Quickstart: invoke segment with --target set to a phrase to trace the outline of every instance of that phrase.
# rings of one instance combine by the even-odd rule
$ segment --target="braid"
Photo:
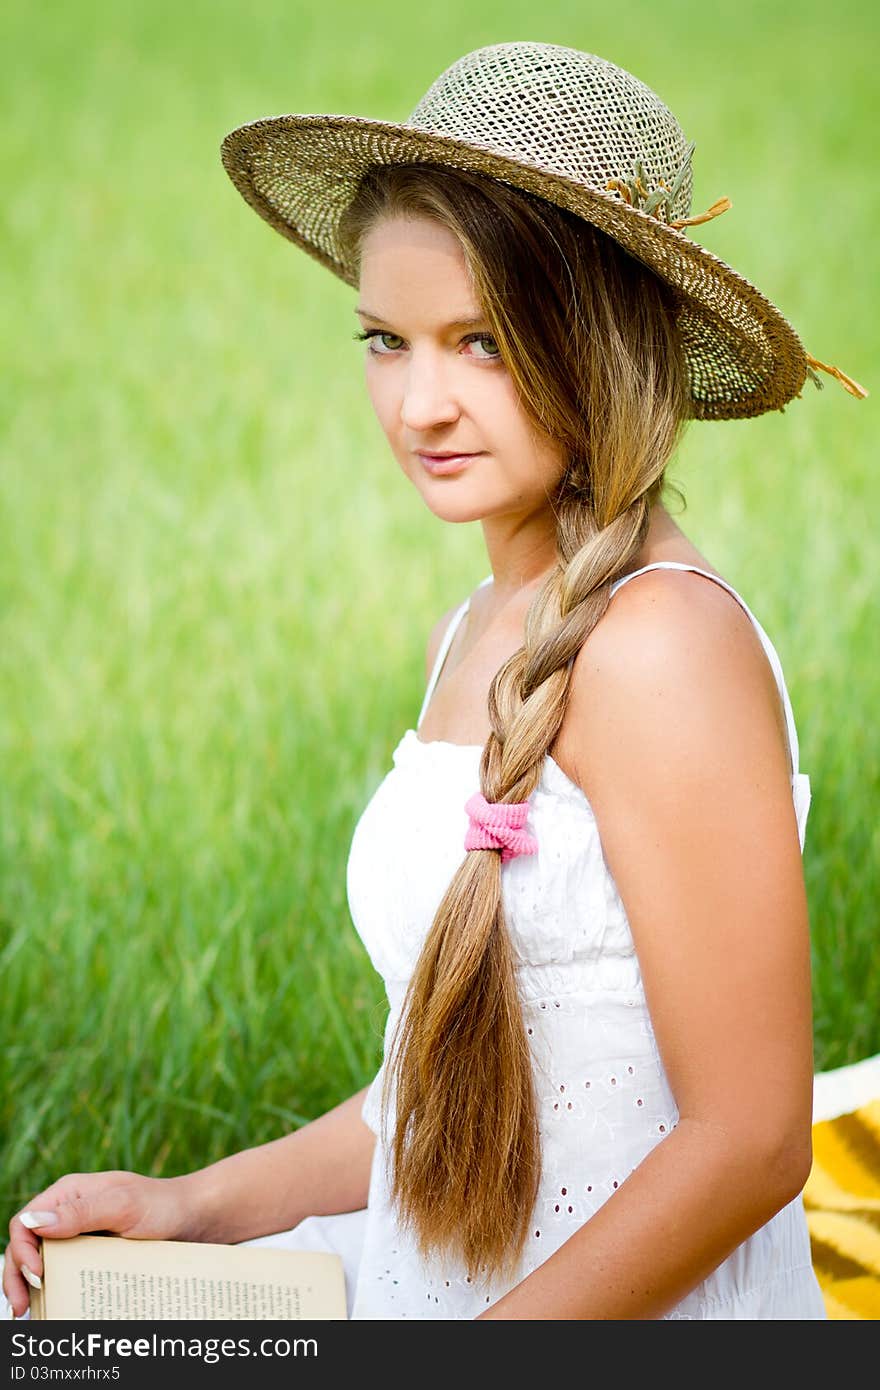
[[[393,1076],[396,1080],[396,1123],[392,1147],[393,1187],[403,1223],[409,1223],[425,1256],[433,1246],[463,1254],[472,1276],[487,1263],[496,1269],[511,1269],[522,1254],[541,1177],[541,1148],[532,1061],[520,1003],[511,944],[502,906],[500,854],[492,849],[469,852],[445,894],[411,980],[392,1043],[392,1059],[385,1077],[384,1104],[389,1104]],[[492,729],[480,759],[480,789],[489,802],[526,801],[539,782],[544,759],[563,721],[574,657],[607,607],[610,583],[641,545],[651,513],[644,495],[601,530],[592,525],[581,547],[546,580],[527,611],[524,643],[495,674],[487,699]],[[585,517],[582,504],[562,527],[570,539]],[[501,1111],[487,1106],[486,1097],[505,1095]]]
[[[639,550],[649,525],[650,511],[644,494],[616,519],[600,529],[596,527],[566,563],[561,563],[533,599],[525,620],[525,643],[498,671],[489,690],[488,705],[492,729],[480,763],[481,788],[488,801],[525,801],[537,785],[544,759],[561,726],[564,717],[573,661],[607,607],[611,582]],[[584,513],[582,505],[575,514],[583,529]]]

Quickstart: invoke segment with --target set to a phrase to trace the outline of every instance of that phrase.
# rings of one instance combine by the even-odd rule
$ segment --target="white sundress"
[[[398,1223],[389,1199],[379,1105],[382,1070],[369,1089],[361,1114],[377,1135],[366,1210],[334,1216],[308,1218],[292,1231],[252,1242],[339,1250],[345,1262],[350,1316],[354,1319],[472,1319],[551,1255],[612,1195],[642,1160],[677,1124],[678,1112],[655,1041],[627,915],[604,858],[593,810],[583,792],[548,754],[530,802],[529,825],[540,850],[505,863],[501,876],[505,916],[518,957],[518,978],[539,1096],[543,1173],[529,1240],[517,1275],[506,1282],[472,1283],[456,1261],[424,1263]],[[409,728],[393,752],[393,765],[369,801],[355,828],[346,871],[352,921],[387,989],[386,1051],[411,972],[443,894],[465,851],[466,798],[477,789],[481,746],[423,741]],[[749,1238],[665,1316],[676,1319],[826,1319],[824,1300],[813,1269],[805,1212],[799,1195]],[[669,561],[648,565],[615,581],[612,592],[648,569],[690,569],[726,587],[753,620],[781,692],[791,751],[793,802],[802,851],[810,799],[809,777],[799,771],[798,735],[778,654],[742,597],[725,581],[695,566]],[[469,605],[467,599],[452,617],[441,643],[416,726],[423,718],[454,635]]]
[[[543,1173],[529,1240],[517,1275],[506,1283],[472,1284],[456,1261],[424,1263],[399,1227],[388,1195],[379,1107],[382,1070],[367,1092],[362,1117],[377,1134],[366,1209],[338,1215],[308,1217],[293,1229],[243,1243],[337,1251],[343,1258],[351,1319],[472,1319],[551,1255],[615,1192],[646,1155],[675,1128],[679,1114],[656,1045],[632,937],[621,898],[605,862],[593,810],[583,792],[548,754],[531,800],[528,826],[540,848],[503,865],[502,892],[506,919],[518,957],[518,978],[539,1096]],[[444,891],[465,853],[466,800],[478,787],[481,746],[422,741],[408,728],[393,753],[393,765],[368,802],[354,830],[347,867],[348,900],[353,923],[386,987],[389,1007],[385,1038],[387,1047],[407,983]],[[707,1278],[664,1316],[677,1319],[825,1319],[828,1313],[814,1272],[803,1201],[798,1196],[731,1253]],[[757,619],[731,585],[706,571],[677,562],[657,562],[617,579],[612,591],[649,569],[692,569],[727,588],[753,620],[782,695],[792,758],[792,794],[802,850],[810,800],[809,776],[799,772],[797,733],[778,654]],[[420,725],[467,601],[456,611],[441,642],[418,720]]]

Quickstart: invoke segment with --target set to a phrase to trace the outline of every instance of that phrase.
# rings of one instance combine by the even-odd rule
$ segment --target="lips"
[[[465,468],[477,454],[433,455],[419,452],[419,456],[426,470],[433,476],[443,476],[459,472]]]

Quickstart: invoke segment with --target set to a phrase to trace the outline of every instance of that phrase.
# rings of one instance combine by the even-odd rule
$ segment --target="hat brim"
[[[693,419],[749,418],[782,407],[800,392],[807,375],[806,351],[790,323],[754,285],[683,231],[626,202],[619,194],[580,183],[551,169],[505,157],[480,145],[398,124],[354,116],[305,114],[259,119],[232,130],[220,145],[223,166],[243,198],[265,221],[352,287],[357,285],[356,268],[347,262],[338,234],[339,220],[365,170],[371,165],[428,162],[486,174],[570,210],[611,236],[627,251],[680,291],[683,303],[679,319],[688,369]]]

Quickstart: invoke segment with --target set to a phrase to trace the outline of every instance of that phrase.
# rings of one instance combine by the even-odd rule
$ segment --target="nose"
[[[405,372],[400,414],[403,425],[415,435],[427,433],[438,424],[445,424],[455,421],[460,413],[458,404],[440,354],[411,350]]]

